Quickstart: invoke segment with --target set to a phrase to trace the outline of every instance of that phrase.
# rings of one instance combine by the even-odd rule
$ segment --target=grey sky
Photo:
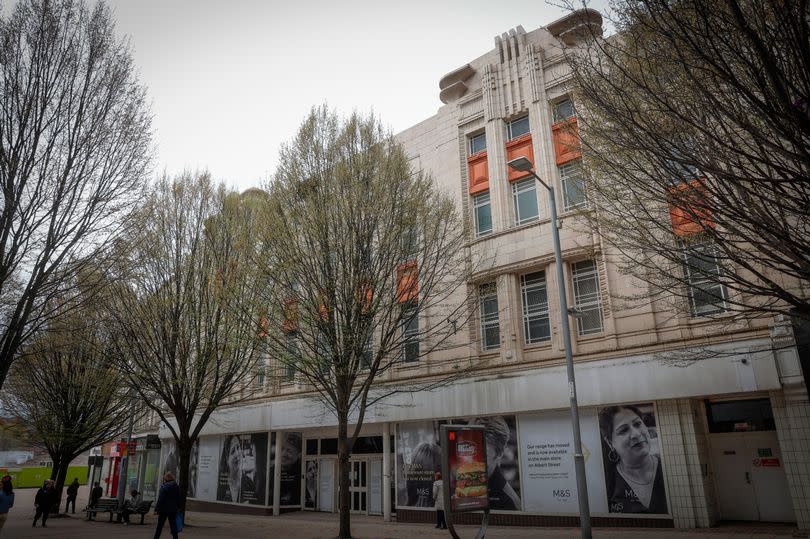
[[[439,107],[438,82],[443,75],[492,48],[494,36],[520,24],[528,31],[562,17],[564,10],[539,0],[511,0],[507,3],[468,0],[391,2],[379,1],[140,0],[110,0],[116,14],[118,31],[130,36],[142,81],[147,85],[153,105],[159,159],[157,172],[177,173],[185,168],[208,168],[215,177],[242,188],[256,185],[274,171],[280,144],[293,136],[310,107],[325,101],[342,112],[374,110],[395,133],[433,115]]]

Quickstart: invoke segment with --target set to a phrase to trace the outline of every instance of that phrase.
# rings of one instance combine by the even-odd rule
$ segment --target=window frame
[[[285,333],[285,353],[297,358],[301,358],[301,353],[299,343],[298,344],[299,335],[297,331],[290,331]],[[287,383],[295,381],[296,367],[290,362],[288,361],[283,363],[284,372],[283,374],[282,381]]]
[[[578,159],[577,161],[567,163],[558,167],[558,169],[563,197],[563,206],[565,212],[588,207],[588,201],[587,194],[585,190],[584,177],[582,171],[581,163]],[[579,179],[579,188],[578,190],[581,194],[581,200],[573,204],[569,201],[568,182],[572,179]],[[573,169],[573,173],[569,172]]]
[[[486,133],[479,133],[479,134],[468,136],[467,153],[468,156],[472,156],[478,154],[487,150]],[[476,150],[475,147],[475,141],[479,140],[483,140],[483,148]]]
[[[573,101],[569,96],[552,103],[552,123],[555,124],[567,121],[572,118],[576,118],[576,108]],[[566,103],[570,104],[570,108],[571,114],[566,116],[561,116],[558,112],[561,106]]]
[[[546,273],[543,269],[538,271],[520,275],[520,286],[522,313],[524,332],[524,343],[527,345],[538,344],[551,341],[551,326],[549,310],[548,285]],[[547,335],[536,338],[531,337],[531,323],[541,320],[545,320],[547,331]],[[545,295],[545,301],[536,306],[530,306],[528,300],[530,292],[538,292],[542,290]],[[527,277],[542,275],[542,280],[535,277],[530,284]]]
[[[487,352],[500,349],[500,335],[499,312],[497,289],[497,283],[493,281],[486,283],[480,284],[478,288],[479,294],[479,326],[481,334],[481,350]],[[487,331],[497,329],[497,341],[493,344],[489,344],[487,337]],[[494,300],[495,309],[493,314],[485,312],[485,304]]]
[[[537,196],[537,183],[534,177],[530,177],[519,181],[512,182],[513,208],[515,212],[515,220],[516,226],[539,220],[540,216],[540,205]],[[521,218],[518,201],[520,195],[528,193],[531,190],[534,194],[534,199],[536,210],[536,214],[531,217]],[[526,186],[531,185],[531,188]]]
[[[473,217],[476,237],[484,236],[492,233],[493,231],[491,197],[489,191],[473,195]],[[479,217],[479,210],[485,207],[489,207],[489,228],[485,230],[481,229]],[[486,202],[484,203],[480,201],[486,196]]]
[[[724,272],[717,255],[717,246],[712,242],[706,240],[702,241],[696,240],[691,241],[680,240],[680,254],[685,283],[687,287],[687,293],[690,318],[697,318],[721,314],[728,312],[728,290],[724,284],[711,277],[698,277],[705,272],[699,271],[690,271],[697,266],[688,261],[691,256],[700,256],[699,251],[705,249],[709,250],[714,263],[713,273],[718,277]],[[705,294],[706,290],[699,287],[708,283],[710,287],[719,289],[720,303],[706,304],[697,309],[695,289],[699,290]],[[705,305],[713,305],[715,308],[707,309]],[[703,260],[708,261],[708,258],[704,256]],[[714,295],[713,291],[708,293]]]
[[[531,133],[531,126],[528,113],[506,122],[506,136],[507,142],[514,140],[520,137]],[[514,133],[514,126],[520,122],[524,121],[525,120],[526,124],[526,128],[525,132],[520,133],[516,135]]]
[[[571,272],[572,289],[574,296],[574,306],[580,313],[584,314],[594,311],[598,312],[599,327],[585,328],[584,323],[585,317],[581,316],[576,317],[577,325],[577,336],[587,336],[604,333],[604,313],[601,295],[600,281],[597,262],[593,258],[572,263],[570,264]],[[578,292],[579,283],[583,283],[593,278],[595,292],[588,294],[584,300]],[[590,262],[591,268],[578,270],[576,266],[581,266]]]
[[[402,304],[401,318],[400,318],[402,342],[401,357],[401,362],[407,364],[418,363],[420,356],[419,321],[419,311],[417,302],[409,302]],[[409,347],[415,347],[416,352],[414,356],[409,353]]]

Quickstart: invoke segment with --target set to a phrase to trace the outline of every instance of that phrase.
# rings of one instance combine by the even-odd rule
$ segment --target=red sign
[[[451,509],[454,512],[475,511],[487,509],[489,502],[485,433],[483,429],[468,429],[460,428],[456,430],[449,430],[447,435],[448,463],[449,476],[447,483],[450,493]]]
[[[759,460],[762,467],[780,467],[780,459],[778,458],[763,458]]]

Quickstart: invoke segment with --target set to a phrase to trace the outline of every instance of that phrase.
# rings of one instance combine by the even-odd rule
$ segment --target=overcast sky
[[[280,144],[292,137],[311,106],[326,102],[342,112],[374,110],[392,131],[398,132],[434,114],[440,105],[437,83],[442,76],[493,48],[493,37],[521,24],[528,32],[564,16],[564,10],[540,0],[511,0],[507,3],[470,0],[411,0],[406,2],[286,0],[110,0],[116,14],[118,31],[130,37],[137,65],[152,100],[158,153],[157,171],[173,174],[188,168],[208,168],[215,177],[241,189],[256,185],[274,171]],[[598,10],[605,2],[594,3]]]

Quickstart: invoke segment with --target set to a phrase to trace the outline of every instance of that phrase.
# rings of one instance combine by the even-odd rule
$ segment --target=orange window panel
[[[483,151],[468,157],[469,194],[473,195],[485,191],[489,189],[488,167],[487,152]]]
[[[533,151],[531,134],[525,134],[506,143],[507,162],[520,157],[526,157],[532,163],[532,167],[535,168],[535,163]],[[529,173],[508,169],[508,179],[510,182],[519,180],[529,176]]]
[[[557,123],[552,126],[553,140],[556,163],[559,166],[576,159],[580,159],[582,155],[577,120],[575,117]]]
[[[690,236],[701,232],[708,228],[713,228],[715,223],[707,206],[707,195],[704,180],[696,179],[691,181],[682,183],[669,190],[669,210],[672,227],[676,236],[683,237]]]
[[[372,305],[373,301],[373,288],[368,285],[364,285],[359,288],[356,292],[356,301],[360,304],[361,308],[361,312],[364,314],[368,313]]]
[[[416,261],[411,261],[400,265],[397,269],[397,299],[399,303],[406,303],[410,301],[418,299],[419,287],[419,282],[418,267]]]
[[[267,337],[268,333],[269,324],[269,320],[266,313],[262,313],[260,316],[258,332],[258,337],[260,338]]]
[[[284,316],[284,321],[281,328],[286,332],[296,331],[298,328],[298,311],[299,307],[298,302],[294,299],[289,299],[284,302],[283,312]]]

